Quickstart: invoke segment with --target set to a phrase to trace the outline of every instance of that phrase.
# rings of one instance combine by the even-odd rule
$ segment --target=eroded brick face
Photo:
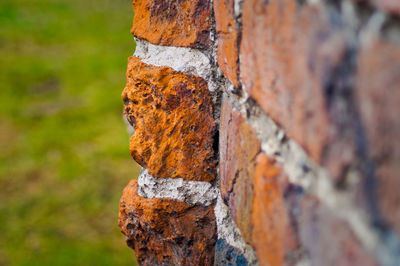
[[[184,178],[189,180],[204,181],[210,181],[214,179],[216,174],[216,160],[213,147],[213,137],[216,129],[213,114],[212,99],[206,83],[202,78],[192,75],[179,73],[168,67],[156,67],[142,63],[139,58],[131,57],[128,64],[127,83],[122,95],[125,104],[124,113],[128,120],[134,127],[135,131],[130,140],[130,151],[132,156],[139,164],[148,169],[150,174],[156,177]]]
[[[364,140],[364,146],[359,149],[365,152],[369,152],[369,154],[364,154],[364,160],[369,160],[370,173],[369,179],[375,179],[376,187],[371,187],[368,189],[374,189],[373,194],[377,199],[376,203],[385,219],[396,231],[400,236],[400,192],[399,194],[400,180],[399,176],[400,170],[400,121],[399,117],[400,109],[400,92],[399,88],[400,80],[400,50],[399,46],[387,41],[381,39],[373,41],[360,51],[358,62],[358,69],[356,93],[361,116],[364,126],[366,132],[366,136],[360,136],[360,141]]]
[[[212,265],[214,261],[214,248],[216,240],[216,226],[213,206],[206,207],[198,206],[190,206],[185,203],[170,199],[147,199],[142,197],[137,194],[138,189],[137,180],[132,180],[124,190],[120,203],[119,216],[119,224],[123,233],[126,237],[127,244],[134,250],[137,258],[140,265]]]
[[[209,46],[210,42],[210,37],[209,37],[211,21],[210,22],[211,12],[211,5],[209,0],[196,0],[186,1],[164,0],[133,0],[134,17],[133,24],[131,31],[136,37],[149,41],[150,43],[169,46],[178,46],[198,48],[204,48]]]
[[[239,29],[236,23],[235,19],[234,4],[234,0],[214,0],[214,11],[216,23],[216,28],[218,35],[218,51],[217,56],[218,64],[221,69],[227,78],[232,82],[235,87],[239,87],[239,45],[238,41],[239,37]]]
[[[220,186],[221,194],[225,202],[227,202],[234,218],[245,240],[250,243],[251,239],[251,228],[252,230],[251,220],[254,183],[255,160],[257,155],[260,151],[260,143],[253,130],[239,111],[235,110],[226,98],[223,99],[220,127]]]
[[[255,259],[249,245],[244,251],[238,246],[250,244],[260,265],[377,265],[395,261],[398,256],[393,252],[399,245],[388,240],[400,236],[399,180],[400,166],[400,89],[400,51],[398,43],[389,41],[398,37],[399,0],[317,1],[279,0],[213,0],[215,26],[211,12],[211,1],[133,0],[135,15],[132,32],[137,37],[157,45],[148,50],[144,44],[139,55],[144,58],[153,58],[179,50],[156,46],[178,46],[202,49],[205,55],[214,56],[214,46],[218,45],[217,58],[211,58],[209,80],[175,71],[171,68],[151,66],[134,57],[129,59],[126,87],[122,95],[125,104],[124,113],[135,129],[130,142],[132,157],[153,176],[166,178],[141,181],[141,188],[152,185],[153,192],[159,187],[157,182],[169,182],[168,178],[181,178],[197,181],[209,181],[216,194],[220,193],[230,212],[218,200],[217,221],[224,223],[217,242],[213,207],[192,206],[172,199],[148,199],[137,195],[138,185],[134,180],[125,188],[120,207],[120,225],[130,247],[134,249],[141,265],[171,265],[252,264]],[[218,144],[216,140],[218,126],[212,117],[219,117],[220,102],[222,97]],[[219,76],[219,69],[235,87],[244,91],[231,90],[231,84]],[[212,98],[207,86],[210,81],[216,84]],[[166,190],[144,196],[158,195],[174,195]],[[216,35],[210,44],[210,29],[215,27]],[[190,56],[195,54],[193,49],[183,49]],[[386,18],[379,23],[381,10]],[[181,59],[170,57],[174,64]],[[264,122],[273,119],[277,125]],[[214,244],[218,252],[214,259]],[[219,162],[219,181],[216,169]],[[237,235],[236,224],[241,234]]]

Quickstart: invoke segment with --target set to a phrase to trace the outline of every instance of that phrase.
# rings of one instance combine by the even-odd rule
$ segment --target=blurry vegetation
[[[124,244],[124,237],[117,226],[118,204],[123,187],[138,174],[138,169],[128,153],[128,135],[121,116],[122,104],[120,95],[124,86],[127,57],[134,51],[134,42],[129,32],[133,15],[130,0],[0,0],[0,265],[133,265],[134,253]]]

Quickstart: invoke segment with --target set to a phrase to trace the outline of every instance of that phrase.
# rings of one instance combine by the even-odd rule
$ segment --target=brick
[[[260,143],[252,128],[245,120],[239,111],[235,110],[226,98],[223,99],[220,127],[220,188],[222,197],[229,207],[233,217],[240,230],[245,241],[250,242],[251,238],[251,219],[253,194],[255,163],[255,159],[260,150]]]
[[[302,243],[308,254],[310,259],[311,265],[341,265],[345,266],[360,265],[379,265],[371,254],[363,247],[361,242],[357,238],[348,223],[336,216],[335,212],[322,204],[315,198],[310,196],[304,198],[300,210],[300,218],[299,229]]]
[[[124,190],[120,201],[119,218],[119,224],[126,239],[128,246],[135,250],[136,257],[140,265],[211,265],[214,261],[214,248],[216,240],[216,225],[213,207],[191,206],[185,203],[170,199],[147,199],[138,195],[138,186],[136,180],[132,180]]]
[[[340,14],[332,8],[328,8],[321,3],[312,5],[304,4],[301,8],[295,0],[267,1],[250,0],[244,2],[240,68],[242,81],[251,96],[271,118],[284,128],[288,135],[304,147],[315,161],[328,167],[335,179],[340,178],[342,172],[354,157],[354,147],[353,143],[355,136],[353,128],[352,111],[348,111],[348,96],[347,75],[351,75],[351,69],[347,71],[344,62],[348,56],[344,30],[337,25],[332,24],[333,19],[340,19]]]
[[[133,26],[131,30],[132,34],[139,38],[146,40],[154,44],[169,46],[175,46],[199,48],[204,48],[210,46],[210,29],[211,5],[209,0],[173,1],[175,0],[133,0],[134,17],[133,22]]]
[[[213,147],[214,137],[216,127],[213,117],[212,99],[206,83],[201,77],[179,73],[168,67],[156,67],[142,63],[139,58],[131,57],[128,64],[127,79],[127,84],[122,94],[125,105],[124,114],[135,130],[130,141],[130,151],[132,156],[139,164],[148,169],[149,173],[155,177],[168,177],[199,181],[210,181],[214,179],[216,174],[216,158]]]
[[[235,19],[234,4],[234,0],[214,0],[214,11],[216,23],[216,28],[218,35],[218,44],[217,61],[219,66],[227,78],[233,83],[235,87],[239,87],[239,45],[238,41],[239,37],[239,29],[236,23]]]
[[[368,44],[360,51],[358,61],[358,68],[356,94],[362,120],[367,139],[363,141],[362,136],[360,136],[360,143],[364,145],[360,147],[360,151],[369,152],[365,156],[375,168],[374,175],[376,186],[370,187],[370,189],[375,189],[375,193],[376,199],[371,200],[377,204],[381,213],[392,228],[400,235],[400,192],[399,194],[400,180],[399,176],[400,170],[400,121],[398,115],[400,112],[400,92],[399,88],[400,80],[400,46],[382,39],[377,39]]]
[[[296,261],[296,257],[290,254],[295,252],[299,247],[295,230],[291,226],[289,215],[285,202],[284,193],[284,188],[287,184],[287,179],[283,174],[281,169],[276,165],[274,161],[270,159],[264,154],[258,154],[256,163],[252,220],[253,227],[252,236],[252,244],[255,250],[260,265],[294,265]]]

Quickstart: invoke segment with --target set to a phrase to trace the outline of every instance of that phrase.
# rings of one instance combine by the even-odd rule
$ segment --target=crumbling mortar
[[[400,241],[389,231],[378,232],[375,227],[367,222],[369,216],[366,212],[355,205],[353,197],[356,186],[361,181],[360,172],[356,167],[351,167],[345,172],[346,185],[345,189],[338,189],[326,169],[320,166],[311,159],[298,143],[288,138],[284,130],[265,114],[258,104],[250,98],[243,86],[239,94],[232,84],[226,79],[217,65],[217,35],[215,27],[214,10],[212,9],[210,38],[211,44],[209,50],[178,47],[168,47],[149,44],[145,41],[137,39],[140,52],[140,45],[158,49],[159,53],[155,55],[148,55],[148,51],[142,54],[135,52],[135,56],[143,56],[143,62],[158,66],[169,66],[180,72],[201,76],[206,80],[213,97],[214,109],[214,117],[219,127],[222,93],[226,96],[234,108],[242,113],[254,129],[261,142],[261,151],[281,164],[291,183],[302,188],[306,194],[315,196],[350,224],[357,236],[368,250],[378,255],[383,265],[391,265],[400,260]],[[400,22],[398,16],[385,14],[370,6],[345,0],[332,5],[332,1],[324,0],[304,0],[301,4],[322,4],[339,10],[349,47],[357,50],[366,45],[374,38],[384,37],[392,41],[400,42]],[[216,179],[211,185],[210,195],[202,199],[194,199],[192,193],[198,192],[197,188],[193,189],[183,186],[175,186],[176,190],[172,193],[164,188],[165,184],[178,179],[166,179],[154,178],[157,182],[152,187],[148,184],[141,183],[139,176],[139,195],[148,198],[163,198],[168,196],[192,205],[198,204],[206,206],[216,203],[215,212],[217,223],[218,237],[226,240],[230,245],[241,250],[251,265],[256,265],[257,261],[253,249],[243,241],[240,232],[232,218],[218,191],[219,183],[219,170]],[[239,31],[239,35],[237,44],[240,55],[240,49],[242,25],[242,10],[243,0],[234,0],[235,20]],[[188,55],[199,56],[206,63],[199,68],[196,60],[190,60],[180,68],[175,65],[183,59],[174,53],[179,50],[186,51]],[[170,60],[156,60],[162,52],[174,54],[174,58]],[[309,261],[305,258],[298,265],[308,265]],[[207,183],[182,180],[186,182]],[[240,56],[239,55],[238,64],[240,68]],[[347,105],[354,103],[352,99]],[[242,85],[241,78],[239,74],[239,81]],[[362,127],[357,125],[358,130]],[[161,195],[155,193],[166,193]]]
[[[214,210],[217,223],[218,239],[223,239],[229,245],[240,250],[246,259],[249,265],[258,265],[254,250],[251,246],[245,243],[238,228],[231,215],[228,207],[223,202],[220,192],[218,192],[217,201]],[[212,92],[214,101],[214,107],[215,117],[219,130],[222,101],[223,88],[226,88],[230,83],[218,66],[217,61],[217,52],[218,46],[217,39],[218,35],[216,31],[216,26],[214,12],[212,8],[211,19],[211,28],[210,33],[211,45],[208,53],[210,61],[212,75],[210,77],[217,86],[218,89]],[[219,191],[220,182],[219,169],[218,166],[215,182],[216,187]],[[213,7],[213,0],[212,5]]]
[[[224,91],[233,107],[241,112],[255,129],[262,143],[262,151],[277,160],[288,174],[291,183],[302,186],[307,194],[316,196],[333,209],[338,209],[341,217],[350,222],[353,229],[365,245],[367,249],[376,253],[384,265],[392,265],[399,258],[400,242],[394,234],[386,229],[382,233],[369,223],[369,214],[355,206],[352,196],[358,182],[361,182],[360,175],[357,165],[361,160],[355,160],[354,165],[349,167],[344,176],[347,186],[346,191],[339,191],[329,175],[327,170],[321,167],[308,157],[304,150],[295,141],[287,139],[285,132],[263,112],[256,102],[249,98],[243,88],[244,95],[238,95],[230,88],[234,85],[228,85]],[[361,3],[355,3],[347,1],[336,2],[334,6],[331,1],[307,1],[311,4],[320,4],[324,2],[332,8],[340,9],[341,29],[346,38],[348,49],[356,51],[363,45],[372,39],[373,33],[375,38],[384,37],[392,41],[400,41],[400,21],[397,16],[384,14],[371,7],[366,7]],[[354,108],[353,100],[349,99],[346,104],[353,116],[354,120],[359,121],[359,117],[354,117],[357,112]],[[356,63],[354,57],[350,57],[351,64]],[[370,195],[370,199],[375,198]]]
[[[210,183],[199,181],[188,181],[181,178],[156,178],[150,175],[146,169],[142,168],[138,178],[138,191],[139,195],[145,198],[169,198],[184,202],[190,205],[197,205],[208,206],[214,204],[218,193],[218,189]]]
[[[251,246],[245,243],[242,236],[240,231],[235,222],[234,222],[228,207],[224,203],[220,194],[218,194],[216,203],[215,208],[215,213],[217,225],[218,237],[219,239],[223,239],[230,245],[235,248],[239,249],[243,254],[248,262],[248,265],[258,265],[254,250]]]

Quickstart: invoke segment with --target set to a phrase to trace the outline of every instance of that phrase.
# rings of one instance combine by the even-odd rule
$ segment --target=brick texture
[[[329,10],[321,4],[299,6],[295,0],[271,1],[266,1],[249,0],[244,2],[243,19],[243,35],[241,45],[241,78],[247,90],[268,115],[285,129],[288,135],[301,144],[315,161],[330,166],[334,177],[339,176],[342,168],[352,160],[354,155],[354,147],[350,144],[353,140],[353,132],[346,129],[347,124],[351,124],[351,114],[342,114],[343,110],[329,103],[340,102],[332,99],[331,90],[338,91],[338,85],[334,83],[341,64],[346,56],[346,44],[343,31],[329,20],[330,16],[338,16],[335,11]]]
[[[220,186],[221,194],[225,202],[227,202],[234,218],[241,232],[243,237],[247,242],[251,242],[251,231],[252,227],[251,222],[252,205],[254,185],[255,160],[257,155],[260,151],[260,144],[253,130],[239,111],[235,110],[225,97],[222,106],[220,133]]]
[[[227,78],[233,83],[235,87],[239,87],[239,30],[235,20],[234,4],[234,0],[214,0],[214,9],[216,24],[216,28],[218,35],[218,51],[217,56],[218,64],[221,69]]]
[[[258,260],[261,265],[295,265],[297,258],[295,254],[299,246],[295,229],[292,227],[284,196],[284,188],[287,184],[287,180],[282,171],[275,163],[264,154],[258,154],[256,163],[252,220],[253,228],[251,241],[255,249]]]
[[[209,0],[196,0],[186,1],[164,0],[133,0],[134,15],[133,26],[131,32],[137,37],[149,41],[150,43],[171,46],[178,46],[198,48],[204,48],[209,46],[210,42],[210,29],[211,23],[210,19],[211,13],[211,5]]]
[[[142,63],[139,58],[131,57],[129,61],[127,75],[127,84],[122,95],[125,105],[124,112],[127,119],[134,127],[135,131],[131,138],[130,149],[132,157],[141,165],[147,168],[152,176],[159,177],[169,177],[174,178],[179,177],[190,180],[205,181],[210,181],[215,178],[216,170],[216,161],[213,148],[213,137],[216,129],[212,114],[213,110],[211,95],[207,88],[206,82],[201,77],[179,73],[168,67],[156,67]]]
[[[138,195],[138,186],[136,180],[132,180],[124,190],[123,194],[120,201],[119,220],[119,224],[126,239],[128,246],[135,250],[136,257],[140,265],[210,265],[214,262],[214,248],[216,240],[216,227],[213,207],[190,206],[185,203],[169,199],[146,199]]]
[[[194,71],[185,65],[181,71],[192,73],[208,72],[201,77],[176,71],[172,68],[149,65],[134,56],[129,59],[126,86],[122,94],[125,116],[134,129],[130,142],[131,156],[154,177],[131,182],[125,189],[120,203],[119,224],[130,247],[134,249],[140,265],[213,265],[226,264],[245,265],[257,263],[263,265],[395,265],[398,259],[400,228],[400,118],[400,30],[399,25],[400,1],[387,0],[319,1],[280,0],[216,0],[212,1],[133,0],[135,14],[132,31],[144,44],[137,54],[159,64],[182,65],[181,58],[173,56],[174,51],[185,51],[185,60],[196,59],[201,52],[208,60],[192,66],[200,68]],[[212,205],[204,208],[200,203],[187,204],[189,196],[176,187],[177,182],[193,195],[208,197],[203,185],[207,185],[213,196],[204,200]],[[222,196],[215,208],[212,204],[218,192]],[[188,47],[195,49],[166,48],[157,45]],[[211,93],[207,87],[207,82],[214,84]],[[210,183],[198,183],[189,181],[205,181]],[[242,90],[231,90],[232,85]]]

